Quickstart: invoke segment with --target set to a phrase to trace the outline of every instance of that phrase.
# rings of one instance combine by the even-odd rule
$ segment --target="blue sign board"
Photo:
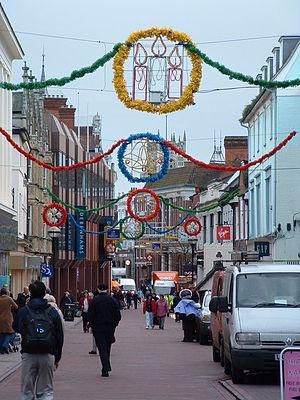
[[[160,243],[152,243],[152,250],[157,251],[159,251],[161,247]]]
[[[270,243],[268,242],[255,242],[254,241],[255,251],[258,251],[260,256],[270,256]]]
[[[118,229],[111,229],[107,230],[106,234],[106,238],[109,239],[120,239],[120,230]]]
[[[78,260],[82,260],[86,259],[86,231],[85,233],[86,225],[86,212],[82,211],[76,211],[76,221],[79,226],[76,226],[76,253],[75,258]],[[78,206],[76,207],[85,210],[86,206]],[[80,227],[84,229],[84,230],[80,229]]]
[[[49,265],[45,263],[41,263],[40,268],[40,272],[42,276],[43,277],[44,277],[48,278],[53,277],[53,266]]]

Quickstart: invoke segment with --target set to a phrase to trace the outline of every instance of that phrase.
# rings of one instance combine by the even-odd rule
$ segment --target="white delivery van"
[[[134,279],[126,278],[121,278],[119,281],[121,287],[122,285],[122,290],[127,292],[128,291],[136,291],[136,285]]]
[[[153,289],[154,293],[155,293],[158,295],[165,295],[174,294],[176,289],[175,284],[173,281],[157,280],[154,282]]]
[[[223,296],[213,297],[210,304],[210,310],[215,313],[217,309],[222,313],[221,356],[224,362],[224,369],[226,374],[231,374],[233,383],[243,383],[244,371],[277,371],[279,367],[279,354],[285,346],[300,346],[300,265],[276,264],[260,264],[256,265],[248,264],[228,267],[225,272]]]

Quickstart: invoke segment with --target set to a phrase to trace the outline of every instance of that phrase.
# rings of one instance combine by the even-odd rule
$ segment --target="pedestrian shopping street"
[[[255,378],[248,379],[249,385],[233,385],[218,363],[213,363],[211,355],[211,346],[201,346],[197,343],[181,343],[182,335],[181,324],[177,323],[171,318],[167,318],[165,330],[159,330],[157,326],[152,330],[146,330],[144,317],[140,309],[123,310],[122,315],[122,320],[116,332],[116,342],[112,348],[111,362],[113,370],[109,378],[101,377],[100,361],[98,356],[87,354],[91,350],[92,340],[92,334],[83,334],[81,322],[76,325],[67,323],[62,359],[54,379],[54,391],[56,400],[117,400],[121,399],[140,400],[156,399],[165,400],[186,400],[200,399],[207,400],[231,400],[235,399],[250,400],[279,400],[279,386],[271,380],[267,385],[268,377],[259,380],[265,384],[256,384]],[[17,371],[2,381],[0,376],[0,387],[1,399],[18,400],[20,395],[20,370]],[[6,355],[0,357],[0,370],[4,361],[13,355]],[[228,389],[235,394],[231,394]]]

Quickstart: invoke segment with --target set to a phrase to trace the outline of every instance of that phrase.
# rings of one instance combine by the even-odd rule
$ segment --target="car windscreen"
[[[259,308],[271,308],[280,307],[284,308],[291,307],[300,307],[300,273],[253,273],[249,274],[241,274],[237,276],[236,287],[236,307]]]

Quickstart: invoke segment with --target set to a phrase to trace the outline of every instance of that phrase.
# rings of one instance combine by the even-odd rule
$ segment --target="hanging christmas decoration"
[[[207,169],[215,170],[234,171],[241,171],[246,170],[253,166],[261,163],[275,154],[280,150],[296,135],[297,131],[291,131],[287,137],[269,152],[259,158],[248,163],[240,166],[227,165],[209,164],[196,159],[166,140],[161,141],[160,143],[167,146],[171,150],[180,155],[197,166]],[[68,171],[81,168],[87,165],[96,163],[113,153],[115,149],[119,147],[122,143],[126,142],[126,139],[121,139],[114,144],[108,151],[90,160],[78,163],[68,166],[53,166],[42,161],[36,158],[31,154],[19,146],[3,128],[0,128],[0,132],[12,146],[20,153],[32,161],[44,168],[54,171]]]
[[[144,30],[134,32],[127,38],[126,43],[121,46],[114,59],[113,67],[114,71],[114,83],[115,89],[120,100],[124,103],[126,107],[142,111],[162,114],[184,109],[187,106],[194,104],[194,94],[198,91],[202,75],[201,58],[187,49],[186,52],[190,60],[192,69],[189,77],[189,81],[183,90],[183,66],[184,50],[183,43],[193,44],[192,40],[187,34],[175,31],[169,28],[151,28]],[[132,47],[134,52],[133,61],[134,61],[133,72],[133,92],[131,97],[127,90],[124,72],[124,65],[128,58]],[[154,38],[154,39],[148,51],[139,40]],[[169,51],[166,41],[171,42],[172,49]]]
[[[112,255],[116,253],[117,247],[115,243],[116,242],[110,241],[105,244],[105,252],[110,255]]]
[[[65,208],[61,205],[57,203],[50,203],[44,210],[42,216],[44,223],[52,227],[56,226],[57,227],[64,225],[66,221],[67,217],[67,212]]]
[[[120,221],[120,231],[124,238],[128,240],[137,240],[143,236],[145,231],[145,227],[144,222],[137,221],[137,220],[131,217],[126,217]]]
[[[169,149],[160,136],[149,133],[141,133],[132,135],[122,144],[118,151],[118,164],[121,171],[130,182],[153,182],[160,179],[167,174],[169,167]],[[133,176],[135,172],[140,176]]]
[[[200,233],[202,229],[202,225],[200,221],[196,218],[188,218],[184,223],[184,230],[187,235],[192,236],[196,236]]]
[[[136,220],[141,222],[153,220],[158,214],[160,210],[160,204],[159,199],[156,193],[149,189],[144,188],[142,189],[137,189],[132,191],[128,197],[127,202],[127,210],[130,216]]]

